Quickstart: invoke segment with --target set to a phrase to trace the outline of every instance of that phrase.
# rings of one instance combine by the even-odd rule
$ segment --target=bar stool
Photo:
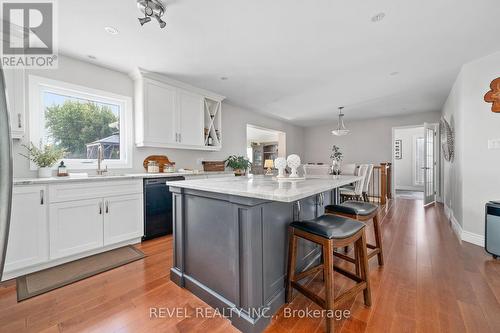
[[[290,302],[292,298],[292,292],[294,288],[330,313],[326,317],[327,332],[334,332],[334,309],[343,302],[357,296],[363,290],[365,306],[371,306],[371,296],[368,269],[368,259],[366,249],[365,224],[348,218],[334,215],[323,215],[315,219],[307,221],[292,222],[289,227],[289,247],[286,292],[286,303]],[[322,246],[323,263],[296,274],[296,266],[297,244],[299,237]],[[334,265],[333,262],[334,248],[346,246],[354,243],[356,256],[354,260],[359,271],[355,274]],[[325,283],[325,299],[319,296],[299,283],[303,278],[322,270]],[[334,298],[334,270],[356,282],[355,286]]]
[[[333,215],[345,217],[361,221],[367,221],[371,219],[373,220],[375,239],[375,245],[367,244],[367,247],[372,250],[368,254],[368,259],[370,259],[377,254],[379,266],[383,266],[384,264],[381,233],[378,218],[378,206],[374,204],[365,202],[355,201],[346,201],[338,205],[329,205],[325,206],[325,213],[329,215]],[[335,253],[335,255],[352,263],[355,263],[355,259],[339,253]]]

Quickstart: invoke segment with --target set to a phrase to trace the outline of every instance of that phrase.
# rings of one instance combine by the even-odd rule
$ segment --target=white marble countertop
[[[256,176],[204,179],[198,179],[170,182],[166,181],[169,186],[231,195],[284,202],[292,202],[360,180],[363,177],[342,175],[336,179],[332,176],[311,176],[304,180],[298,180],[293,182],[278,180],[270,176]]]
[[[226,171],[222,172],[203,172],[201,171],[197,173],[189,172],[161,173],[117,173],[109,172],[108,174],[100,176],[92,175],[88,177],[61,177],[39,178],[13,178],[13,185],[23,185],[46,184],[56,183],[79,182],[105,181],[112,180],[118,180],[140,178],[155,178],[172,177],[183,176],[188,179],[207,178],[203,176],[222,175],[234,175],[233,172]]]

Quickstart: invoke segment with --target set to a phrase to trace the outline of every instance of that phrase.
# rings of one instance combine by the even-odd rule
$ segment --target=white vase
[[[50,167],[40,167],[38,170],[38,177],[41,178],[48,178],[52,177],[52,168]]]
[[[289,168],[290,166],[291,172],[289,178],[297,178],[299,177],[297,171],[298,167],[301,165],[301,161],[299,156],[295,154],[294,154],[287,156],[287,164]]]
[[[274,164],[277,169],[278,169],[278,173],[277,178],[284,178],[285,176],[284,171],[287,165],[286,159],[282,157],[279,157],[275,159]]]

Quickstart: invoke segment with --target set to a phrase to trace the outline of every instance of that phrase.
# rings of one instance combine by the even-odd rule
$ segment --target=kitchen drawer
[[[92,181],[67,184],[55,184],[49,186],[49,197],[50,203],[64,202],[76,200],[89,199],[110,196],[134,194],[143,192],[143,188],[142,179],[134,179],[130,180],[102,181]]]

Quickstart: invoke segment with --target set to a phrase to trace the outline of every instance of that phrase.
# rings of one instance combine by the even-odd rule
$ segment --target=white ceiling
[[[247,141],[248,143],[255,142],[259,143],[270,142],[278,142],[279,132],[277,131],[264,129],[250,126],[247,126]]]
[[[500,18],[500,0],[423,0],[417,1],[383,0],[376,1],[302,0],[167,0],[166,28],[161,30],[153,20],[141,28],[137,20],[139,14],[135,0],[66,0],[58,1],[59,11],[60,53],[88,60],[87,55],[96,56],[99,64],[127,72],[136,67],[169,75],[174,78],[224,95],[234,104],[289,120],[295,124],[307,126],[336,119],[338,105],[345,105],[346,121],[350,119],[440,110],[461,65],[474,59],[500,50]],[[376,24],[370,18],[380,12],[385,12],[385,19]],[[114,36],[104,32],[105,25],[119,29],[119,34]],[[229,77],[225,82],[219,79],[223,76]],[[400,74],[391,76],[392,71]]]

